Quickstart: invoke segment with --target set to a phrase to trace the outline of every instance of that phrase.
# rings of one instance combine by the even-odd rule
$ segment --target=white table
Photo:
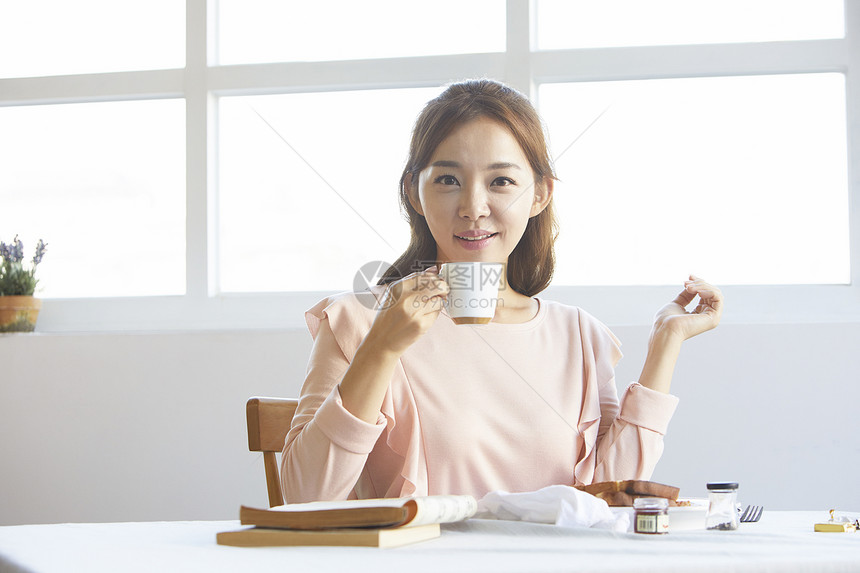
[[[475,520],[444,526],[441,538],[398,548],[305,547],[241,548],[220,546],[215,543],[215,533],[240,527],[237,521],[27,525],[0,527],[0,572],[167,572],[172,571],[331,572],[338,571],[481,572],[608,571],[701,572],[712,571],[827,572],[860,571],[860,533],[814,533],[812,523],[826,519],[826,512],[791,512],[765,511],[760,523],[742,524],[739,530],[731,532],[696,530],[654,536],[563,528],[547,525],[505,521]]]

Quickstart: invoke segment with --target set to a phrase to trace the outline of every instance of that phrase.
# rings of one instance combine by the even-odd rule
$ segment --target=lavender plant
[[[23,244],[16,235],[11,244],[0,242],[0,258],[2,262],[0,269],[0,296],[33,296],[38,281],[35,277],[36,268],[43,258],[47,245],[40,239],[36,247],[36,252],[30,268],[25,268],[23,263],[24,253]]]

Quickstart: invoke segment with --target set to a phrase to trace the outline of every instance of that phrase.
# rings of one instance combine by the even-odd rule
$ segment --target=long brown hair
[[[418,116],[413,130],[407,162],[401,177],[399,190],[401,209],[411,227],[411,237],[409,246],[380,279],[379,285],[393,282],[410,273],[424,270],[436,263],[436,244],[425,218],[411,206],[406,185],[407,177],[416,185],[419,173],[426,168],[439,144],[458,126],[480,117],[489,117],[507,127],[518,142],[529,162],[537,185],[544,185],[547,178],[556,179],[548,151],[542,123],[535,109],[523,94],[497,81],[482,79],[451,84],[444,92],[429,102]],[[509,257],[507,267],[507,284],[516,291],[527,296],[533,296],[546,288],[552,279],[555,265],[554,243],[559,230],[551,199],[541,213],[530,218],[521,239]]]

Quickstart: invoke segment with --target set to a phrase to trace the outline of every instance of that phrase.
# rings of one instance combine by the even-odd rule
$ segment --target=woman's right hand
[[[447,283],[439,277],[437,267],[433,266],[425,271],[413,273],[389,285],[382,298],[377,315],[366,337],[363,345],[369,345],[379,351],[388,352],[398,357],[427,332],[437,318],[450,289]]]

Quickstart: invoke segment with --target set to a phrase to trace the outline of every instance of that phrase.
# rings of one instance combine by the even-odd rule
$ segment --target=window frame
[[[221,66],[216,63],[217,0],[186,0],[186,68],[44,77],[0,79],[0,106],[169,98],[186,99],[186,294],[182,296],[72,299],[45,299],[37,330],[46,332],[161,331],[303,328],[304,311],[331,292],[300,292],[225,294],[218,292],[217,244],[218,204],[216,175],[218,98],[222,96],[435,86],[458,78],[484,76],[497,78],[534,97],[540,84],[562,82],[835,72],[845,74],[847,131],[851,282],[847,285],[730,285],[723,287],[728,303],[724,322],[770,324],[860,321],[860,174],[860,2],[845,0],[845,37],[841,39],[725,44],[657,46],[536,51],[534,45],[535,3],[529,0],[506,0],[506,51],[502,53],[453,55],[328,62],[288,62]],[[583,307],[612,325],[648,325],[656,309],[677,294],[679,286],[551,286],[542,296]]]

